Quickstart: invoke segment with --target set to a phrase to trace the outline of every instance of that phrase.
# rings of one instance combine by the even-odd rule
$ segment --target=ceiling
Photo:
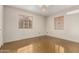
[[[44,12],[41,10],[40,5],[11,5],[12,7],[20,8],[20,9],[23,9],[30,12],[29,12],[36,13],[36,14],[39,14],[44,16],[48,16],[50,15],[56,13],[68,8],[72,7],[72,5],[48,5],[48,10],[46,12]],[[10,5],[9,5],[10,6]]]

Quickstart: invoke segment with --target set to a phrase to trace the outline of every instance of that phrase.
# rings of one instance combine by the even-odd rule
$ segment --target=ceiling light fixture
[[[41,6],[40,6],[43,12],[46,12],[48,10],[48,6],[47,5],[43,5]]]

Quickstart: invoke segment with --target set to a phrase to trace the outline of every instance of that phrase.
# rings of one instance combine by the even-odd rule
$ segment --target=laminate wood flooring
[[[78,53],[79,51],[79,43],[74,42],[66,40],[53,37],[47,36],[42,36],[33,38],[27,39],[25,39],[17,41],[13,41],[13,42],[6,43],[0,48],[0,52],[3,53]]]

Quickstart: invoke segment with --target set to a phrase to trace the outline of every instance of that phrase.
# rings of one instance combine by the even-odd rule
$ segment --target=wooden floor
[[[52,37],[46,36],[42,36],[38,37],[27,39],[17,41],[6,43],[0,48],[0,52],[9,52],[9,53],[13,52],[16,53],[14,52],[23,53],[30,52],[30,53],[34,52],[35,53],[42,53],[40,52],[45,53],[64,53],[62,52],[69,53],[78,53],[79,51],[79,43],[69,41],[65,40]]]

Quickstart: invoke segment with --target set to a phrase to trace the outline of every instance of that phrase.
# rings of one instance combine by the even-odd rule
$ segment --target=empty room
[[[0,5],[0,53],[79,53],[79,5]]]

